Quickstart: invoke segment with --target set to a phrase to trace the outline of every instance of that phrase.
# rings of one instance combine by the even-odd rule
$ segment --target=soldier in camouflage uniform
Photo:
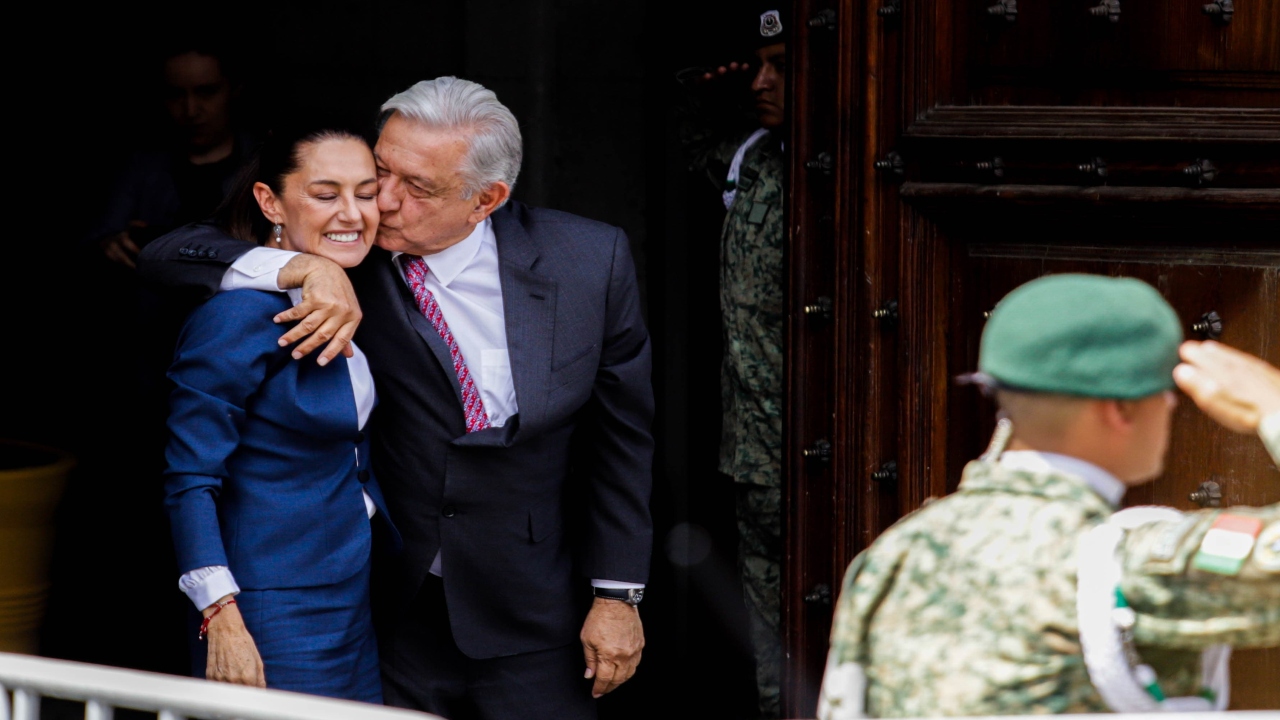
[[[821,720],[898,716],[1121,712],[1226,708],[1230,647],[1280,646],[1280,505],[1182,513],[1170,508],[1133,508],[1117,512],[1125,488],[1159,475],[1168,438],[1174,379],[1210,415],[1233,430],[1258,434],[1280,464],[1280,369],[1216,343],[1182,343],[1177,316],[1153,288],[1137,280],[1057,274],[1020,286],[998,305],[983,333],[978,380],[995,390],[1004,414],[987,454],[967,466],[957,492],[923,507],[894,525],[850,564],[838,603],[818,712]]]
[[[752,38],[756,65],[732,63],[709,72],[699,69],[683,72],[679,78],[689,92],[688,106],[682,109],[681,137],[694,167],[721,190],[726,210],[720,241],[720,293],[724,352],[721,377],[723,418],[719,470],[735,480],[740,569],[755,655],[760,711],[763,718],[779,717],[782,652],[780,627],[781,491],[784,309],[785,305],[783,155],[786,39],[789,16],[784,6],[775,3],[744,14],[749,26],[744,34]],[[724,107],[709,107],[709,90],[727,84],[743,72],[754,73],[751,88],[755,103],[754,123],[744,126],[723,122]]]

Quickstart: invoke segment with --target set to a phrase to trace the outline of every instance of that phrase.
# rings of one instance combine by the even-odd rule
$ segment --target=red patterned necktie
[[[402,258],[404,271],[419,309],[436,330],[447,345],[461,389],[467,432],[473,432],[489,428],[490,423],[478,390],[475,385],[459,347],[445,320],[433,293],[426,287],[425,280],[429,269],[422,257],[405,254]]]

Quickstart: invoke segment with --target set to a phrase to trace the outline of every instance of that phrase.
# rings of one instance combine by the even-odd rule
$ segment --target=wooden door
[[[1220,339],[1280,364],[1280,0],[1217,4],[1202,2],[946,0],[807,0],[797,3],[792,60],[791,326],[789,332],[789,542],[784,623],[789,657],[788,711],[796,717],[812,716],[829,634],[832,595],[850,559],[896,518],[956,486],[963,464],[980,453],[991,433],[993,408],[973,389],[954,385],[953,376],[974,369],[985,314],[1010,288],[1046,273],[1077,271],[1140,277],[1157,287],[1179,312],[1189,338],[1219,334]],[[1185,402],[1175,417],[1174,440],[1164,476],[1130,493],[1128,501],[1196,508],[1191,494],[1216,482],[1222,505],[1280,502],[1280,475],[1255,438],[1229,434]],[[1280,652],[1237,652],[1232,708],[1280,708]]]

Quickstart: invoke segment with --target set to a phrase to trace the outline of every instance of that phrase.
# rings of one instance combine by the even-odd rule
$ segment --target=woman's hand
[[[208,647],[206,677],[210,680],[266,688],[264,666],[253,639],[245,626],[237,605],[231,604],[223,607],[209,623],[207,631]],[[218,605],[213,605],[202,612],[206,618],[213,614]],[[227,596],[219,602],[224,602],[231,597]]]

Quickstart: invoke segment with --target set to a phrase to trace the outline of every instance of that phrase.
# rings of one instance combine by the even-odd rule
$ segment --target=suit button
[[[450,504],[451,505],[445,505],[442,509],[442,515],[447,518],[451,518],[455,516],[456,510],[454,506]]]
[[[207,257],[210,259],[216,259],[217,257],[217,251],[211,248],[208,252]]]
[[[191,254],[191,250],[187,247],[183,247],[178,251],[181,256],[188,256]]]
[[[355,444],[360,444],[364,442],[366,437],[364,431],[358,431],[354,439]]]
[[[357,478],[362,485],[368,482],[370,475],[368,469],[358,471]]]
[[[204,250],[200,250],[196,254],[198,258],[207,258],[208,256],[208,252]]]

